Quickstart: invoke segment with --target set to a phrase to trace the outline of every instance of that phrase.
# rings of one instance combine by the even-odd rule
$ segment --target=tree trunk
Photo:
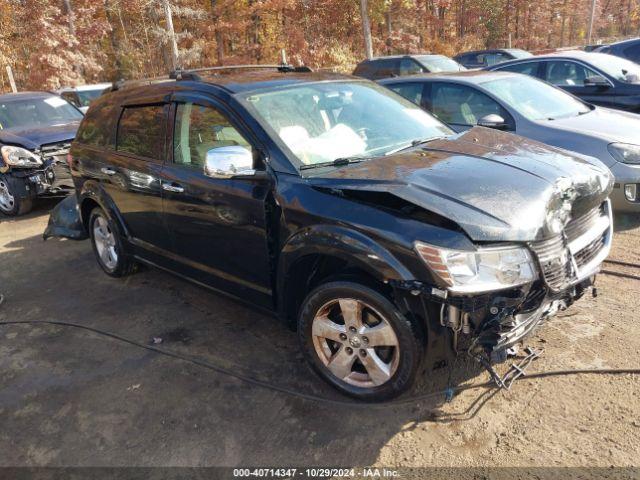
[[[70,0],[63,0],[64,8],[67,15],[69,32],[71,36],[75,37],[75,22],[74,13],[71,4]]]
[[[104,0],[104,4],[105,16],[107,21],[110,26],[109,36],[111,47],[113,51],[116,70],[116,78],[113,80],[119,80],[124,77],[125,73],[123,67],[120,54],[122,49],[112,20],[112,16],[110,0]]]
[[[168,36],[168,41],[170,49],[171,57],[171,69],[174,70],[179,66],[179,53],[174,29],[171,8],[169,0],[162,0],[166,23],[166,28]]]
[[[218,64],[222,65],[224,58],[225,54],[224,49],[224,39],[223,34],[218,24],[220,19],[218,14],[216,12],[216,7],[219,0],[211,0],[211,6],[213,14],[213,18],[215,25],[215,34],[214,32],[216,42],[217,60]]]
[[[373,50],[370,23],[368,12],[367,0],[360,0],[363,33],[364,37],[365,53],[367,59],[373,58]]]

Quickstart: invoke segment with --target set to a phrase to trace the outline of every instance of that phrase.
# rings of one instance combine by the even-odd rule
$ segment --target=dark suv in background
[[[450,58],[443,55],[425,54],[421,55],[406,55],[377,57],[369,60],[365,60],[358,64],[353,73],[354,75],[373,80],[391,77],[403,76],[420,73],[427,73],[448,72],[465,70],[465,68]]]
[[[13,94],[0,95],[0,213],[7,215],[17,215],[24,214],[31,210],[35,198],[45,196],[65,196],[74,188],[66,161],[67,153],[83,115],[79,110],[60,97],[47,92],[25,92]]]
[[[636,63],[640,63],[640,37],[615,43],[608,45],[604,45],[597,48],[593,51],[600,53],[604,53],[613,55],[627,59]]]
[[[474,69],[483,68],[498,64],[509,60],[526,58],[534,56],[532,54],[524,50],[518,49],[493,49],[491,50],[480,50],[461,53],[452,58],[454,60],[469,69]]]
[[[477,127],[460,135],[397,94],[367,80],[331,74],[301,73],[285,66],[279,69],[176,71],[172,80],[126,85],[97,99],[84,119],[72,148],[71,168],[77,191],[78,210],[102,270],[116,278],[130,273],[136,261],[155,266],[273,312],[297,331],[302,352],[320,375],[341,391],[366,401],[394,397],[412,385],[425,351],[433,357],[454,349],[486,361],[504,359],[506,349],[518,342],[545,319],[584,295],[610,248],[612,234],[609,201],[613,181],[606,167],[595,159],[569,153],[499,131]]]

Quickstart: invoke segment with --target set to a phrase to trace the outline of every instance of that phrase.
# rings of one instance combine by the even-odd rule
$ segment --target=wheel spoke
[[[315,336],[332,340],[337,342],[341,341],[340,334],[344,334],[346,330],[345,326],[335,323],[326,316],[322,316],[314,319],[312,329],[312,335]]]
[[[361,355],[360,360],[367,372],[372,382],[376,385],[380,385],[388,381],[391,376],[390,366],[382,361],[373,348],[366,349],[367,355],[363,357]]]
[[[347,328],[352,327],[359,331],[362,326],[362,305],[359,301],[352,299],[348,299],[339,299],[339,303],[342,314],[345,324]]]
[[[338,351],[330,360],[327,366],[332,373],[337,377],[341,379],[344,379],[351,373],[353,364],[355,360],[355,355],[347,353],[346,348],[342,347]]]
[[[109,266],[110,265],[110,261],[109,257],[108,248],[104,247],[102,247],[99,252],[100,257],[102,260],[105,266]]]
[[[379,346],[398,346],[398,341],[394,331],[390,324],[382,322],[372,328],[366,327],[362,330],[362,335],[368,339],[368,345],[372,347]]]

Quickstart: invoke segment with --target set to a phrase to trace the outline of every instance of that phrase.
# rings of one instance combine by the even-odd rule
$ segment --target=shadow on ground
[[[170,358],[85,331],[56,326],[0,326],[0,465],[298,465],[325,464],[329,458],[334,465],[369,465],[375,463],[381,448],[394,436],[425,421],[452,422],[468,420],[491,398],[491,394],[478,389],[476,401],[456,413],[441,414],[442,396],[401,406],[380,408],[313,402],[251,385],[174,358]],[[197,358],[285,388],[340,401],[348,400],[324,384],[306,365],[298,349],[295,334],[270,317],[157,270],[147,269],[120,281],[103,275],[94,259],[89,243],[58,240],[42,241],[39,231],[26,236],[20,231],[0,232],[0,289],[7,297],[0,309],[0,320],[54,320],[85,324],[149,344],[161,339],[160,347]],[[406,396],[415,396],[463,382],[478,375],[478,365],[461,359],[452,377],[448,368],[424,371],[420,383]],[[25,222],[19,219],[10,221],[13,227]],[[38,211],[26,218],[36,218]]]

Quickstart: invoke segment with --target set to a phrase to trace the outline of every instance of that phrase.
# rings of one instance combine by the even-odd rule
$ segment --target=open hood
[[[477,127],[454,137],[436,140],[410,150],[348,166],[308,178],[311,185],[333,189],[387,192],[457,223],[472,240],[481,242],[508,241],[535,241],[558,234],[557,219],[560,215],[563,224],[596,207],[608,197],[613,185],[613,179],[608,169],[597,159],[571,153],[514,135],[490,129]]]
[[[0,143],[19,146],[31,150],[39,148],[43,145],[62,142],[71,142],[74,138],[80,122],[73,122],[59,125],[47,126],[42,126],[36,125],[25,127],[19,127],[0,130]]]

